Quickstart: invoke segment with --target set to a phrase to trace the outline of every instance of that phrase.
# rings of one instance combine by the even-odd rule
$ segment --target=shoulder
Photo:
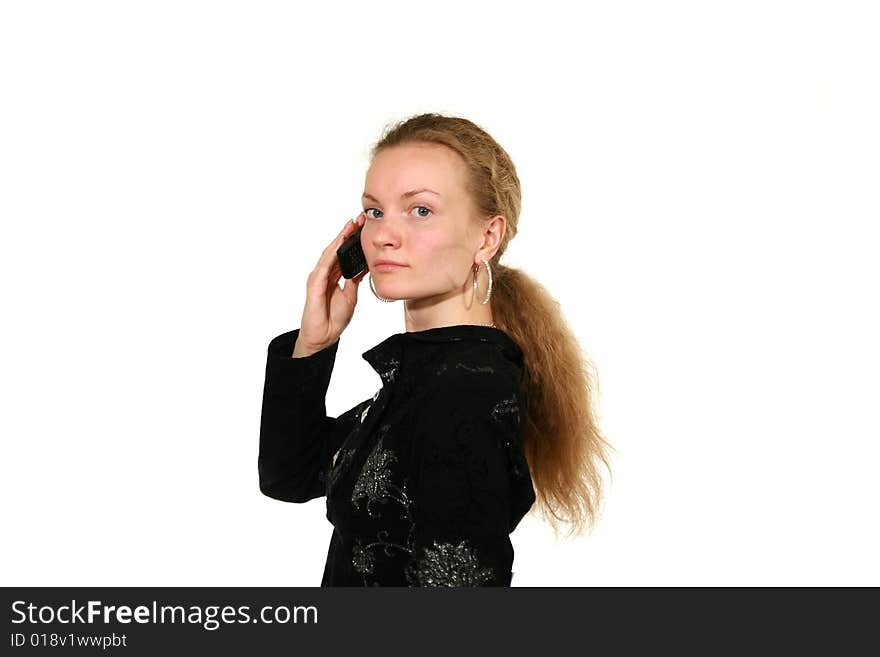
[[[434,379],[427,387],[419,413],[422,418],[421,425],[429,435],[447,443],[451,435],[456,435],[475,444],[482,442],[487,445],[510,441],[511,436],[518,436],[522,430],[524,409],[523,398],[518,379],[503,369],[462,369]]]
[[[442,372],[426,381],[425,388],[427,407],[439,411],[454,411],[456,416],[488,417],[501,406],[519,405],[521,393],[519,375],[505,366],[503,362],[496,359],[482,360],[452,360]]]
[[[446,345],[442,352],[435,356],[436,362],[433,367],[432,385],[468,389],[486,389],[497,390],[518,388],[522,377],[522,369],[507,358],[495,344],[475,341],[463,341]]]

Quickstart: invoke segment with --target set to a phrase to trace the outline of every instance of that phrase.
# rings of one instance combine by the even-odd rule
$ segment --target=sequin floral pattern
[[[402,487],[396,486],[392,480],[392,475],[389,465],[398,458],[393,451],[383,448],[383,436],[381,436],[368,456],[360,473],[354,485],[351,500],[356,508],[360,509],[360,502],[363,498],[367,499],[366,508],[369,515],[373,517],[381,517],[381,512],[374,508],[374,504],[393,500],[408,508],[409,500],[405,490],[406,486],[405,481]]]
[[[513,442],[512,436],[519,435],[522,421],[519,403],[516,396],[512,395],[494,404],[491,413],[491,420],[502,428],[505,438],[505,447],[508,454],[512,474],[518,478],[531,477],[521,445]]]
[[[396,551],[408,554],[412,557],[404,568],[404,574],[408,586],[415,587],[443,586],[454,587],[479,586],[493,579],[495,575],[494,569],[481,564],[473,547],[468,539],[461,540],[457,543],[433,541],[431,546],[417,550],[412,541],[412,525],[405,544],[389,540],[389,532],[384,530],[377,531],[377,540],[365,544],[359,536],[354,539],[352,551],[352,565],[354,570],[362,574],[365,585],[371,584],[367,576],[374,573],[376,562],[375,549],[380,548],[385,556],[392,557]],[[406,507],[408,511],[410,501],[406,500]],[[378,585],[377,581],[373,580],[371,585]]]
[[[426,547],[420,558],[411,562],[405,570],[406,578],[412,585],[424,587],[462,587],[479,586],[491,580],[494,574],[493,569],[480,564],[469,541],[465,539],[456,544],[439,542],[434,540],[430,548]]]
[[[365,542],[359,537],[355,537],[352,549],[352,568],[363,576],[364,585],[370,584],[369,576],[373,574],[376,564],[376,550],[381,548],[383,554],[387,557],[393,557],[396,552],[403,554],[413,554],[412,533],[414,522],[411,513],[412,502],[406,492],[406,481],[399,487],[393,482],[390,464],[398,460],[393,450],[384,448],[382,435],[371,451],[354,485],[351,502],[359,510],[362,499],[366,499],[366,511],[372,517],[380,517],[384,515],[373,505],[386,505],[390,503],[397,505],[402,511],[400,518],[409,518],[410,531],[403,544],[390,539],[388,530],[384,529],[377,532],[375,541]],[[380,585],[374,578],[371,584]]]

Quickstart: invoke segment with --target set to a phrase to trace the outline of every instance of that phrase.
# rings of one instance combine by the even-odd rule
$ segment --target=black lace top
[[[258,467],[261,492],[270,497],[289,502],[304,502],[324,495],[327,499],[327,517],[334,527],[321,586],[510,586],[512,577],[513,548],[509,536],[536,499],[523,447],[522,351],[509,335],[496,327],[457,325],[392,335],[362,354],[383,380],[379,391],[336,418],[326,416],[325,399],[339,342],[302,359],[291,357],[299,329],[279,335],[269,343],[262,409]]]

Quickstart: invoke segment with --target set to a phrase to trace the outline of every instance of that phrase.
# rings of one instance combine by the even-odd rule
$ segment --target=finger
[[[319,258],[315,268],[318,272],[318,277],[322,284],[326,283],[334,269],[338,270],[339,266],[336,252],[339,247],[357,230],[358,226],[349,220],[331,243],[327,245]],[[337,276],[336,283],[339,280]]]
[[[358,222],[361,215],[359,215],[352,220],[347,221],[341,231],[331,243],[326,247],[325,252],[321,255],[331,256],[335,259],[337,250],[360,226]]]

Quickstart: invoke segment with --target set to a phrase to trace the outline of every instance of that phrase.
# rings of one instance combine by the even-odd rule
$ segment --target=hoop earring
[[[380,301],[387,302],[391,302],[396,301],[393,299],[386,299],[377,294],[373,284],[372,277],[370,272],[368,272],[370,289],[373,293]]]
[[[483,305],[487,304],[491,296],[493,280],[491,268],[487,260],[483,259],[482,263],[486,265],[488,276],[488,284],[487,293],[485,299],[479,302]],[[477,278],[479,270],[479,264],[473,268],[474,275],[473,278],[473,291],[471,305],[473,305],[477,289]]]

